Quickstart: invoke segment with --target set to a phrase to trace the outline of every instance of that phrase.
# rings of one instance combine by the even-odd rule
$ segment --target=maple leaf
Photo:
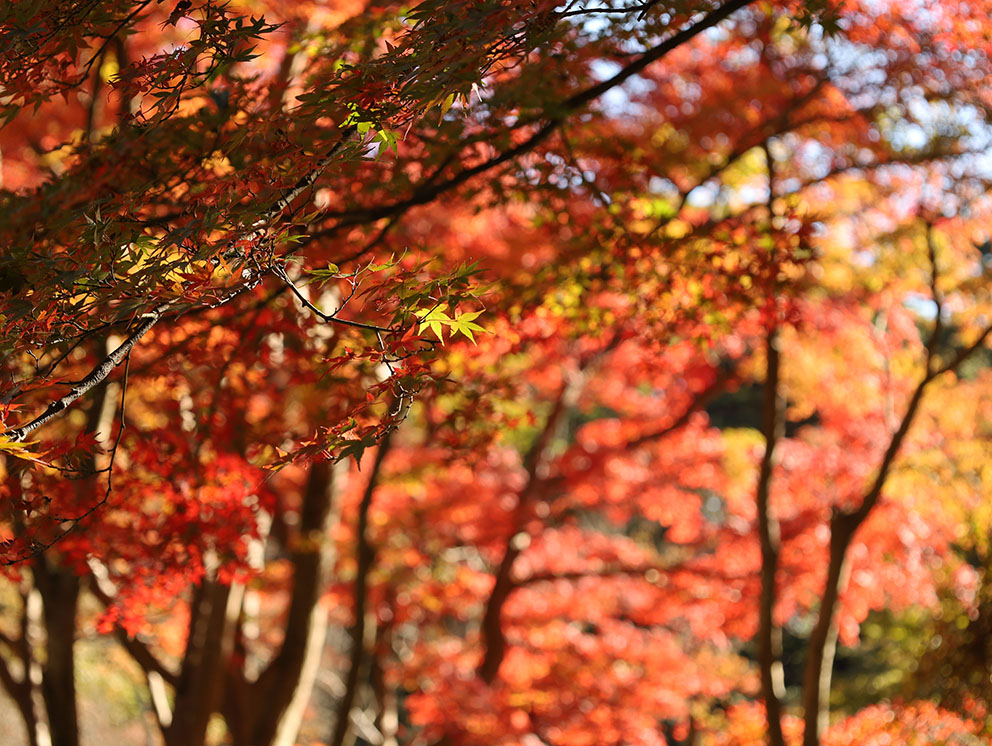
[[[28,441],[14,441],[4,435],[0,434],[0,453],[24,461],[38,465],[45,466],[51,466],[50,462],[44,458],[44,453],[37,453],[31,450],[31,446],[36,445],[36,442]]]
[[[451,317],[439,306],[435,306],[429,309],[420,309],[413,312],[420,321],[418,333],[422,333],[427,330],[432,331],[439,340],[444,341],[444,332],[446,328],[453,334],[461,334],[476,344],[474,333],[489,333],[486,329],[474,322],[483,312],[479,311],[462,313]]]
[[[444,338],[444,328],[452,326],[455,322],[440,306],[435,306],[429,309],[419,309],[413,313],[420,321],[418,332],[422,333],[427,330],[433,332],[436,337],[443,342]]]

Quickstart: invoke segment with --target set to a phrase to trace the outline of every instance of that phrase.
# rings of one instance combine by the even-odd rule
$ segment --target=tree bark
[[[836,635],[834,617],[839,596],[846,573],[847,552],[857,531],[867,518],[879,500],[891,469],[920,407],[927,386],[941,374],[954,370],[976,350],[992,332],[992,325],[971,345],[958,353],[947,365],[936,369],[933,364],[936,348],[939,343],[940,317],[939,296],[938,311],[935,331],[927,345],[926,372],[911,396],[906,411],[885,452],[875,479],[856,509],[849,511],[835,509],[831,517],[828,569],[817,621],[809,640],[809,650],[803,678],[804,729],[803,746],[818,746],[821,733],[828,722],[829,688],[832,672],[824,672],[827,662],[832,668],[833,656],[829,648]]]
[[[485,653],[477,669],[478,676],[487,683],[494,681],[505,655],[506,647],[505,632],[502,625],[502,609],[514,587],[512,575],[513,564],[524,547],[520,535],[530,511],[532,495],[540,483],[542,469],[547,461],[547,451],[561,422],[579,391],[581,373],[564,382],[542,430],[524,460],[526,479],[524,485],[518,493],[512,531],[506,542],[504,554],[494,579],[494,585],[487,602],[480,630]]]
[[[22,621],[21,638],[24,645],[22,652],[23,668],[26,679],[34,717],[30,730],[31,738],[40,746],[52,746],[52,739],[48,721],[44,698],[36,682],[41,682],[43,678],[42,668],[35,655],[34,651],[44,646],[44,612],[41,594],[34,583],[22,593],[24,615]]]
[[[759,626],[757,643],[762,695],[765,703],[769,746],[786,746],[781,723],[781,700],[784,696],[784,679],[781,661],[781,630],[774,622],[774,609],[776,597],[776,579],[780,548],[780,531],[778,522],[771,509],[769,500],[776,445],[784,430],[783,402],[779,392],[779,368],[780,364],[777,329],[768,332],[766,343],[767,368],[762,416],[765,449],[761,463],[756,495],[758,522],[762,562],[760,575],[761,585],[759,608]]]
[[[513,565],[521,550],[521,546],[516,540],[516,533],[506,545],[503,558],[497,571],[493,588],[486,606],[481,627],[481,632],[485,647],[485,652],[477,672],[480,678],[487,683],[492,683],[495,679],[504,658],[506,650],[506,639],[502,624],[502,609],[514,586],[512,579],[512,571]]]
[[[240,601],[239,594],[230,586],[221,584],[214,580],[205,580],[194,590],[188,640],[177,685],[171,721],[162,731],[166,746],[202,746],[205,742],[209,720],[220,704],[224,680],[223,674],[229,649],[227,642],[230,638]]]
[[[376,706],[375,716],[373,725],[383,738],[380,746],[398,746],[397,734],[398,724],[397,698],[394,690],[387,684],[383,659],[389,656],[392,650],[393,626],[394,614],[390,621],[380,626],[375,643],[375,652],[371,665],[370,679]],[[391,597],[389,603],[391,610],[396,609]]]
[[[142,316],[143,320],[119,346],[112,351],[65,395],[51,402],[45,410],[35,418],[22,426],[5,431],[5,435],[12,441],[21,441],[30,433],[65,413],[72,404],[88,392],[101,384],[109,375],[117,365],[124,361],[138,341],[151,330],[171,304],[162,304]]]
[[[55,552],[38,556],[32,564],[34,582],[42,600],[46,659],[42,669],[41,692],[47,714],[52,746],[79,746],[79,729],[76,697],[74,649],[78,601],[81,588],[81,579],[72,569],[60,566]],[[113,417],[112,387],[102,379],[96,383],[97,396],[88,408],[85,428],[85,432],[94,434],[99,442],[106,444],[109,440]],[[77,493],[82,501],[98,499],[99,482],[96,477],[78,482]],[[91,454],[80,463],[84,472],[93,472],[97,466],[96,457]]]
[[[828,722],[829,691],[823,690],[829,685],[832,673],[824,673],[828,647],[832,638],[832,629],[835,623],[834,616],[846,569],[847,553],[855,534],[878,502],[892,466],[921,404],[926,387],[937,376],[930,368],[930,355],[928,355],[927,373],[914,391],[902,421],[890,440],[874,482],[856,509],[850,512],[834,509],[830,523],[831,530],[827,576],[821,600],[819,615],[808,644],[809,649],[803,679],[804,729],[803,746],[818,746],[821,730]]]
[[[276,655],[253,683],[236,676],[225,696],[223,709],[235,746],[293,746],[316,675],[327,629],[326,611],[318,604],[334,557],[334,548],[329,536],[330,528],[338,513],[335,498],[340,468],[329,462],[318,462],[311,465],[302,501],[298,542],[289,554],[294,569],[292,590],[283,643]]]
[[[390,448],[393,432],[389,431],[380,442],[359,508],[357,523],[357,567],[354,585],[354,620],[349,632],[351,651],[345,679],[345,689],[336,709],[336,718],[329,746],[343,746],[350,727],[350,713],[355,701],[363,665],[365,648],[368,575],[375,561],[375,550],[368,538],[368,515],[383,463]]]
[[[42,668],[42,693],[48,715],[52,746],[79,746],[78,717],[76,700],[74,653],[76,613],[80,589],[80,578],[70,570],[56,566],[45,555],[37,559],[34,564],[35,582],[43,601],[43,613],[46,638],[45,646],[46,660]]]
[[[9,638],[5,635],[0,636],[0,640],[7,649],[12,661],[16,659],[20,669],[20,676],[16,676],[7,659],[0,656],[0,684],[17,707],[24,724],[28,746],[51,746],[47,730],[42,734],[42,726],[35,700],[31,676],[31,667],[34,663],[31,651],[31,643],[28,628],[30,621],[28,610],[28,596],[21,591],[22,606],[21,612],[20,635],[15,638]]]
[[[804,722],[803,746],[818,746],[822,730],[828,722],[829,714],[828,710],[829,692],[824,689],[830,685],[831,673],[824,673],[827,660],[827,650],[835,625],[834,614],[839,595],[842,579],[845,574],[846,554],[857,526],[851,520],[844,520],[846,515],[837,511],[831,521],[831,533],[827,577],[821,601],[818,619],[808,642],[808,656],[804,672],[803,687]]]

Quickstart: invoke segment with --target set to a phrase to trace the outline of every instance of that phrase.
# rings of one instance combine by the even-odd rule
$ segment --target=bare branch
[[[930,282],[938,313],[933,332],[926,342],[926,370],[912,394],[900,424],[892,435],[874,479],[857,508],[851,511],[834,510],[830,523],[831,531],[827,577],[821,601],[819,615],[809,640],[809,652],[804,673],[803,699],[805,727],[803,741],[804,746],[818,746],[820,733],[825,724],[823,701],[829,687],[829,674],[825,660],[825,655],[835,634],[834,613],[844,581],[848,549],[856,533],[878,503],[894,463],[918,412],[928,385],[941,375],[957,370],[960,365],[982,346],[992,333],[992,324],[986,327],[973,343],[960,351],[944,366],[934,369],[933,364],[940,342],[941,323],[940,319],[941,301],[937,289],[939,275],[932,235],[932,226],[927,225],[928,252],[931,266]]]
[[[9,429],[3,433],[10,441],[21,441],[27,435],[63,413],[76,401],[107,378],[111,371],[125,359],[138,341],[161,319],[163,314],[173,303],[169,302],[161,305],[154,310],[144,315],[140,324],[124,341],[103,360],[68,393],[48,406],[44,412],[33,420],[18,428]]]
[[[388,333],[395,330],[389,328],[340,318],[337,315],[343,306],[333,313],[327,314],[321,311],[302,294],[282,266],[277,264],[272,266],[272,273],[282,281],[292,292],[305,308],[326,323],[332,323],[383,333]]]
[[[750,4],[755,0],[732,0],[648,50],[613,76],[570,97],[549,108],[553,112],[527,139],[489,159],[457,173],[445,181],[421,184],[407,199],[387,205],[328,214],[328,218],[337,218],[340,222],[328,229],[314,234],[312,238],[326,236],[345,227],[399,215],[414,207],[428,203],[477,176],[529,152],[546,139],[562,125],[569,114],[575,113],[599,97],[638,74],[673,50],[720,23],[738,10]]]

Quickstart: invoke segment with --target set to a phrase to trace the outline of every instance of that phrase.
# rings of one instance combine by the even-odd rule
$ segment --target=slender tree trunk
[[[368,537],[368,516],[383,461],[390,448],[392,434],[391,430],[380,442],[370,474],[368,483],[360,504],[357,522],[357,568],[354,586],[354,620],[349,632],[351,651],[347,670],[344,681],[345,689],[336,709],[336,718],[329,746],[343,746],[350,727],[350,713],[355,701],[364,661],[365,644],[368,576],[375,559],[375,551]]]
[[[35,683],[43,680],[42,668],[34,653],[35,650],[44,646],[44,610],[40,591],[35,587],[29,587],[22,595],[24,614],[22,622],[22,639],[24,646],[22,653],[24,675],[27,681],[28,695],[31,701],[32,717],[29,733],[33,743],[43,746],[52,746],[52,738],[45,710],[45,702],[39,687]]]
[[[521,550],[521,545],[512,539],[508,543],[502,560],[496,574],[494,586],[485,609],[481,630],[482,636],[485,641],[485,653],[478,669],[478,676],[488,684],[494,681],[505,656],[506,644],[505,635],[502,625],[502,609],[513,588],[512,571],[513,565]]]
[[[784,679],[781,661],[781,630],[774,622],[774,609],[776,597],[776,580],[780,547],[780,529],[769,503],[776,444],[784,431],[783,402],[779,392],[779,365],[778,334],[775,328],[768,333],[766,347],[767,369],[762,417],[765,449],[761,463],[756,498],[762,562],[760,575],[761,585],[759,608],[759,625],[757,642],[762,694],[765,703],[769,746],[785,746],[781,722],[781,700],[784,696]]]
[[[36,557],[32,566],[34,581],[42,601],[45,636],[45,662],[42,668],[41,691],[47,713],[52,746],[79,746],[79,728],[76,695],[74,650],[77,612],[81,583],[80,577],[72,570],[59,565],[56,551]],[[85,432],[95,435],[99,443],[107,444],[113,420],[113,391],[116,387],[104,381],[97,385],[97,394],[87,410]],[[77,492],[83,505],[98,500],[100,487],[98,479],[94,477],[80,481]],[[96,458],[92,455],[82,461],[83,470],[91,472],[97,468]],[[98,358],[102,349],[97,349]]]
[[[33,698],[29,687],[17,686],[14,690],[4,687],[8,694],[14,701],[24,723],[28,746],[51,746],[51,742],[49,734],[41,735],[41,726]]]
[[[833,663],[832,643],[836,638],[835,621],[834,617],[839,596],[846,573],[847,553],[857,531],[867,518],[880,498],[889,473],[921,403],[926,387],[938,375],[930,370],[930,356],[928,355],[927,373],[912,395],[905,414],[884,455],[876,478],[857,509],[847,512],[835,509],[831,518],[828,569],[817,621],[808,643],[808,655],[803,678],[804,730],[803,746],[818,746],[822,728],[829,722],[829,688],[832,672],[826,672],[826,666]]]
[[[841,520],[844,514],[837,512],[831,522],[831,533],[827,579],[821,601],[818,619],[808,642],[808,656],[804,672],[803,687],[804,722],[804,746],[818,746],[822,727],[830,716],[823,706],[829,697],[829,692],[823,692],[823,686],[830,683],[831,673],[824,674],[827,658],[827,650],[835,624],[834,615],[846,562],[846,555],[855,527],[848,521]]]
[[[239,590],[212,580],[204,580],[194,592],[188,641],[176,690],[171,722],[162,730],[166,746],[200,746],[204,744],[210,719],[221,703],[226,659],[230,652],[229,643],[240,604]]]
[[[514,587],[512,573],[514,563],[525,546],[526,537],[520,535],[531,510],[532,494],[540,484],[547,461],[549,448],[564,417],[573,404],[581,388],[581,372],[563,383],[542,430],[524,460],[526,480],[518,495],[512,531],[506,542],[504,554],[496,573],[493,588],[487,601],[481,625],[481,633],[484,650],[477,672],[478,676],[488,684],[494,681],[505,656],[506,648],[506,638],[502,623],[502,610]]]
[[[320,666],[320,660],[326,638],[328,625],[327,610],[314,605],[305,656],[301,663],[300,671],[293,689],[293,696],[281,713],[274,736],[271,740],[271,746],[295,746],[304,715],[306,707],[313,689]]]
[[[838,625],[835,617],[828,631],[827,639],[824,650],[820,681],[820,687],[819,718],[817,724],[817,733],[823,734],[829,726],[830,712],[830,702],[832,683],[832,674],[838,640]],[[849,566],[845,563],[844,569],[841,580],[841,594],[845,590],[847,583],[847,570]]]
[[[50,732],[43,725],[38,718],[32,702],[30,715],[26,717],[25,721],[27,725],[26,729],[29,746],[51,746],[51,739]]]
[[[338,491],[336,483],[343,475],[342,466],[320,461],[311,466],[302,501],[299,539],[289,556],[294,570],[292,591],[283,644],[273,659],[254,683],[235,676],[225,695],[224,712],[235,746],[293,746],[316,676],[327,631],[327,615],[319,602],[333,558],[334,548],[329,535],[331,525],[338,517],[335,495]]]
[[[382,661],[389,656],[392,649],[392,638],[393,630],[391,621],[386,623],[379,629],[375,646],[376,653],[372,661],[370,678],[376,703],[376,716],[374,720],[374,726],[382,736],[381,746],[397,746],[398,715],[396,693],[388,686]],[[394,607],[391,598],[389,607]]]
[[[58,567],[43,555],[36,560],[33,567],[35,582],[43,601],[43,614],[46,637],[45,646],[46,660],[42,668],[42,680],[41,689],[48,716],[52,746],[79,746],[78,717],[76,701],[74,653],[76,614],[80,589],[80,579],[70,570]]]
[[[41,724],[36,706],[32,682],[31,669],[33,658],[31,654],[31,643],[28,628],[30,621],[27,596],[22,591],[21,596],[22,601],[20,631],[20,637],[14,638],[0,637],[11,658],[0,657],[0,682],[4,690],[16,705],[21,716],[25,729],[28,746],[50,746],[50,740],[47,733],[41,734]],[[16,659],[20,666],[20,675],[16,677],[14,668],[9,664]]]

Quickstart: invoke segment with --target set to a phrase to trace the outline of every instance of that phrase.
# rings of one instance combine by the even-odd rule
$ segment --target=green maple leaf
[[[453,333],[460,333],[471,340],[473,344],[477,344],[473,332],[487,333],[487,330],[473,321],[481,315],[482,311],[476,311],[463,314],[457,316],[454,322],[451,326]]]
[[[436,306],[430,309],[422,309],[415,311],[415,315],[420,319],[420,324],[418,332],[422,333],[428,329],[433,332],[439,340],[444,341],[444,327],[453,325],[456,321],[448,316],[442,308]]]
[[[461,334],[476,343],[474,333],[486,333],[488,331],[474,321],[481,315],[482,311],[477,311],[459,314],[452,318],[440,307],[436,307],[429,309],[421,309],[414,312],[420,320],[419,334],[429,329],[444,343],[444,331],[446,327],[454,334]]]

